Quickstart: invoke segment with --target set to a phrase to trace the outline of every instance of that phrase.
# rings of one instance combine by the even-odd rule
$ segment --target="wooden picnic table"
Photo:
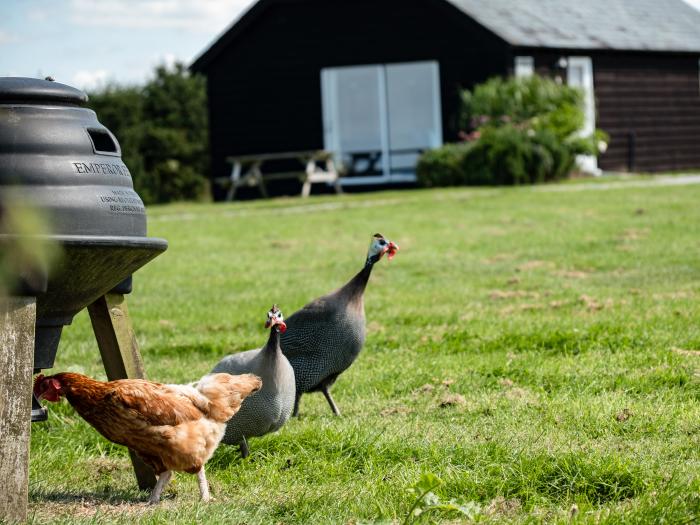
[[[216,179],[217,182],[230,185],[226,196],[226,201],[232,201],[238,189],[243,186],[258,187],[263,197],[269,197],[264,183],[272,180],[291,179],[298,179],[303,183],[301,193],[302,198],[309,196],[312,184],[322,182],[330,183],[334,186],[336,193],[342,193],[338,174],[333,159],[332,153],[322,150],[303,151],[261,154],[227,157],[226,161],[232,165],[230,176]],[[264,164],[270,161],[297,161],[300,166],[298,170],[286,171],[275,171],[272,167],[268,172]]]

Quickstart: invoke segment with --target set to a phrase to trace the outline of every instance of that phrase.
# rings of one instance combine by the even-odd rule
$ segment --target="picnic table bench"
[[[217,178],[215,182],[229,186],[226,197],[226,201],[232,201],[238,189],[243,186],[258,187],[262,197],[268,197],[265,183],[273,180],[292,179],[298,179],[302,184],[301,197],[309,196],[312,184],[322,182],[330,183],[334,186],[336,193],[342,193],[338,173],[335,167],[331,153],[323,150],[288,152],[227,157],[226,161],[232,165],[230,176]],[[274,167],[267,170],[265,164],[274,161],[278,164],[282,162],[286,164],[299,164],[299,170],[283,171],[274,171]]]

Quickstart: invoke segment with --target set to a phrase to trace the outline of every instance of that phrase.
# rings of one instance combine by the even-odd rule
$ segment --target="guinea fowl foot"
[[[322,386],[321,390],[329,404],[331,409],[336,416],[341,416],[341,414],[330,393],[330,392],[326,386]]]
[[[249,455],[249,448],[246,440],[244,436],[239,444],[239,446],[241,457],[242,458],[247,458]]]

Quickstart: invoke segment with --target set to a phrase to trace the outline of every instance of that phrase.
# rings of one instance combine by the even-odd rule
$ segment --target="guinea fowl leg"
[[[321,385],[320,389],[324,395],[329,404],[331,409],[336,416],[340,416],[341,414],[334,401],[330,393],[329,389],[327,385]]]
[[[239,442],[239,447],[242,459],[248,457],[249,453],[249,448],[245,437],[243,435],[240,444]]]
[[[209,486],[205,474],[205,470],[203,465],[197,474],[199,487],[201,496],[201,500],[204,502],[210,502],[211,498],[209,490]]]
[[[292,416],[294,417],[298,417],[300,399],[302,394],[300,393],[302,392],[297,392],[295,399],[293,411]]]
[[[149,499],[149,504],[157,504],[160,500],[161,494],[163,490],[170,480],[172,475],[172,471],[168,470],[161,473],[158,477],[157,483],[156,484]]]

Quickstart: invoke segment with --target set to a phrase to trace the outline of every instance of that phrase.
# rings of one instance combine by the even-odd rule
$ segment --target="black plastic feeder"
[[[27,268],[26,273],[17,276],[19,284],[12,295],[36,297],[36,326],[33,371],[52,368],[63,326],[70,324],[75,314],[112,289],[124,294],[131,291],[131,274],[168,248],[166,240],[146,237],[146,216],[143,202],[134,190],[130,172],[122,161],[119,143],[111,132],[98,121],[95,112],[85,107],[87,95],[79,90],[53,81],[25,78],[0,78],[0,201],[7,203],[26,203],[47,219],[51,227],[50,234],[32,236],[34,241],[56,243],[60,248],[61,256],[47,268]],[[46,419],[46,411],[34,400],[31,421]],[[0,250],[17,240],[11,233],[0,234]]]

